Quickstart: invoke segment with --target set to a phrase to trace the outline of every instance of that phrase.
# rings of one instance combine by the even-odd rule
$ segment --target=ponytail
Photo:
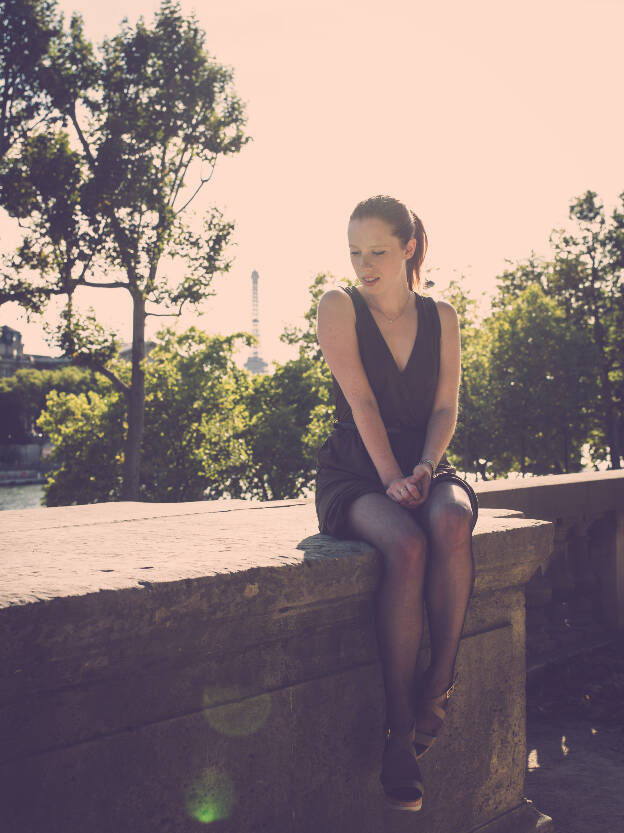
[[[409,209],[414,227],[413,236],[416,240],[416,246],[414,254],[406,263],[407,280],[410,290],[414,289],[415,282],[417,291],[420,291],[421,286],[420,269],[424,260],[428,246],[428,239],[422,223],[420,219],[413,210]]]

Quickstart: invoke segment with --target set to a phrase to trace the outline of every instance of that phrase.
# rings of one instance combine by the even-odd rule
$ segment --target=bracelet
[[[435,471],[435,467],[436,469],[434,462],[430,459],[426,458],[422,458],[419,462],[418,465],[423,464],[428,464],[431,468],[431,477],[433,480],[433,478]]]

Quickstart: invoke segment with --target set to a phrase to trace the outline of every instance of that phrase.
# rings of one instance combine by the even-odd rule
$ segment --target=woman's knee
[[[431,513],[429,521],[430,535],[436,544],[446,543],[450,547],[468,542],[471,536],[473,515],[471,507],[461,502],[446,502],[436,506]]]
[[[424,571],[427,554],[427,540],[423,530],[417,529],[407,534],[399,535],[384,551],[386,569],[402,574],[407,578],[411,575],[419,575]]]

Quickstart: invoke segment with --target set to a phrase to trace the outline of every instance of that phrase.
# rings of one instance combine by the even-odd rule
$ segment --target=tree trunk
[[[612,469],[620,469],[620,455],[617,415],[614,405],[613,394],[613,388],[609,374],[609,366],[606,355],[604,331],[597,314],[594,314],[594,334],[601,358],[601,367],[600,378],[605,411],[605,423],[606,437],[610,452]]]
[[[125,447],[122,494],[122,500],[129,500],[138,501],[140,493],[140,475],[141,453],[144,429],[145,387],[145,378],[143,362],[145,355],[145,300],[139,292],[133,292],[133,333],[132,356],[132,375],[131,388],[128,400],[128,430]]]
[[[607,433],[610,450],[611,462],[612,469],[621,469],[621,454],[619,440],[618,421],[616,412],[612,400],[610,400],[607,409]]]

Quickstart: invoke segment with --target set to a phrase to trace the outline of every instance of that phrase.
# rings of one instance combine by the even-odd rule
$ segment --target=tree
[[[311,485],[315,471],[317,447],[309,432],[315,410],[327,392],[327,379],[321,363],[301,353],[298,359],[275,365],[273,373],[253,377],[251,390],[247,399],[248,425],[242,435],[251,453],[247,482],[248,495],[265,500],[285,499],[298,496]]]
[[[71,133],[49,130],[22,141],[20,151],[5,162],[0,185],[0,199],[11,215],[31,223],[22,245],[8,265],[0,300],[15,300],[30,311],[41,312],[50,296],[64,295],[68,300],[58,333],[59,346],[73,361],[104,373],[123,396],[128,417],[123,459],[123,499],[138,499],[145,414],[145,322],[148,315],[180,315],[185,304],[196,306],[209,295],[213,275],[231,268],[225,254],[233,227],[216,208],[207,213],[200,233],[186,219],[185,210],[210,179],[219,156],[238,152],[245,143],[243,105],[232,89],[232,71],[216,63],[205,50],[205,36],[194,17],[184,18],[177,3],[164,0],[150,29],[141,18],[134,28],[125,21],[118,36],[104,42],[98,56],[85,38],[80,18],[74,15],[67,31],[51,42],[44,83],[54,111]],[[74,291],[81,287],[125,290],[130,294],[133,312],[131,377],[128,381],[117,375],[111,363],[118,346],[114,336],[105,332],[94,315],[80,318],[74,302]],[[183,262],[184,276],[177,283],[167,274],[175,258]],[[65,171],[63,176],[40,177],[48,162]],[[190,178],[196,179],[190,197],[183,193]],[[34,267],[41,277],[38,283],[31,273]]]
[[[442,295],[457,311],[461,335],[462,357],[457,426],[448,451],[450,462],[466,471],[479,471],[485,480],[487,464],[491,461],[494,450],[493,438],[500,430],[497,414],[492,408],[489,392],[490,360],[490,331],[478,320],[477,301],[463,287],[461,281],[453,279]]]
[[[567,327],[583,333],[582,337],[591,341],[599,387],[592,401],[592,412],[595,423],[594,437],[600,446],[600,435],[609,449],[612,468],[619,468],[623,452],[622,435],[624,428],[624,291],[624,211],[616,206],[609,222],[596,193],[589,190],[571,202],[569,215],[577,230],[554,229],[549,238],[555,254],[550,262],[542,262],[532,256],[529,261],[503,273],[499,280],[498,297],[493,306],[504,306],[517,297],[529,285],[539,285],[563,312]],[[618,196],[624,207],[624,192]]]
[[[52,390],[46,399],[46,408],[39,417],[37,425],[51,440],[54,449],[47,460],[52,470],[48,473],[44,490],[44,501],[47,506],[54,506],[100,502],[119,499],[122,482],[122,445],[124,414],[124,404],[122,395],[111,387],[108,392],[64,393]]]
[[[608,225],[603,208],[595,192],[589,191],[571,203],[569,217],[577,222],[579,230],[576,234],[557,229],[551,237],[555,250],[555,258],[552,284],[554,293],[563,297],[570,322],[591,334],[596,350],[600,395],[599,401],[604,433],[610,452],[611,468],[620,469],[620,459],[624,451],[620,435],[624,397],[621,385],[624,348],[624,332],[620,326],[624,312],[624,213],[616,208]],[[624,207],[624,191],[619,197]]]
[[[595,367],[596,355],[591,342],[582,331],[568,326],[564,311],[535,283],[521,292],[514,301],[505,308],[499,308],[486,323],[491,342],[488,394],[490,405],[500,421],[500,429],[493,434],[492,443],[496,467],[499,471],[520,470],[523,475],[529,471],[539,474],[576,471],[581,467],[581,449],[586,440],[590,426],[589,408],[596,391]]]
[[[157,346],[151,351],[146,372],[146,416],[145,461],[142,471],[141,497],[146,500],[174,501],[245,497],[252,457],[245,435],[249,420],[246,401],[252,386],[248,372],[237,367],[232,356],[238,339],[250,346],[252,336],[240,332],[226,336],[210,336],[194,326],[180,334],[169,328],[159,331]]]
[[[31,441],[36,431],[36,422],[45,405],[47,395],[53,390],[76,394],[99,389],[98,377],[91,371],[84,369],[70,366],[53,370],[38,370],[30,368],[19,369],[13,376],[0,378],[0,444],[23,443]]]
[[[209,498],[246,496],[252,453],[244,437],[248,419],[245,401],[250,389],[250,374],[234,365],[233,354],[237,340],[243,338],[248,345],[252,337],[245,334],[212,337],[193,327],[180,334],[169,327],[160,331],[146,366],[145,460],[139,494],[143,500],[168,502]],[[115,500],[121,497],[125,410],[123,395],[106,379],[101,379],[101,388],[77,394],[52,391],[47,397],[45,410],[38,421],[39,428],[49,435],[54,447],[50,460],[52,467],[45,490],[47,506]],[[130,367],[118,358],[113,371],[120,377],[129,377]]]
[[[51,40],[59,34],[62,20],[58,15],[55,0],[0,0],[0,162],[13,145],[31,129],[34,121],[45,113],[47,102],[41,76],[45,71],[44,60]]]

